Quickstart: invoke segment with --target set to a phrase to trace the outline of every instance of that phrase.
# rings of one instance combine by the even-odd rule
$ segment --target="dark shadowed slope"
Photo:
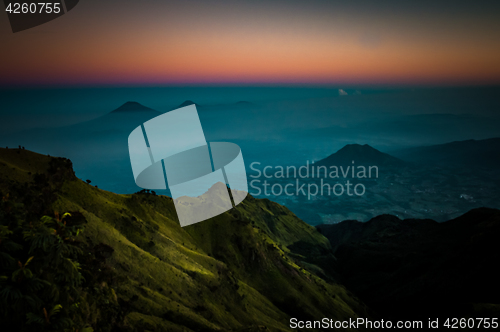
[[[500,271],[497,264],[500,260],[500,210],[480,208],[471,211],[458,218],[442,223],[438,223],[432,220],[403,220],[391,215],[383,215],[372,219],[365,223],[354,221],[346,221],[333,225],[323,225],[317,226],[321,233],[330,239],[335,254],[338,259],[339,269],[345,283],[370,306],[386,317],[464,317],[469,315],[477,317],[500,316]]]

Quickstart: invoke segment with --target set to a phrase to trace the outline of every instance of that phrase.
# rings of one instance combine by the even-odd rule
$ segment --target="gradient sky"
[[[81,0],[78,6],[64,16],[41,26],[14,34],[10,30],[6,13],[0,14],[0,42],[2,46],[0,68],[0,86],[31,85],[107,85],[229,83],[257,83],[366,84],[431,84],[435,85],[500,84],[500,1],[430,1],[426,0],[414,1],[388,0],[372,1],[347,0],[287,1],[262,0],[244,1],[235,0],[205,1],[185,0],[179,1]]]

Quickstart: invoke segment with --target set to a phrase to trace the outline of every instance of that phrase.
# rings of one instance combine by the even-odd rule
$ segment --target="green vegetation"
[[[366,307],[335,280],[331,248],[327,239],[284,207],[270,201],[249,197],[236,208],[210,220],[183,228],[178,225],[172,199],[144,192],[128,195],[117,195],[89,185],[75,177],[69,160],[43,156],[24,150],[0,149],[0,190],[3,196],[0,235],[2,320],[15,331],[46,330],[82,331],[86,328],[98,331],[114,330],[131,331],[194,331],[257,330],[264,327],[272,331],[287,331],[289,318],[310,319],[332,318],[345,319],[366,316]],[[14,309],[14,293],[18,298],[19,309]]]
[[[17,171],[14,175],[9,171],[3,179],[1,188],[4,193],[0,205],[0,307],[2,330],[15,331],[93,331],[91,325],[98,325],[100,331],[109,331],[116,323],[118,315],[118,305],[116,296],[108,285],[113,275],[105,265],[105,259],[99,255],[99,246],[92,247],[83,241],[81,234],[84,230],[86,221],[83,215],[78,212],[61,214],[50,212],[50,207],[57,198],[58,189],[66,177],[72,177],[71,163],[64,159],[51,159],[40,165],[47,171],[43,173],[33,173],[34,168],[22,169],[18,167],[31,166],[23,157],[17,164],[9,163],[9,170]],[[1,166],[8,167],[4,158]],[[25,180],[32,175],[32,181]],[[105,303],[106,307],[100,307],[101,303]]]

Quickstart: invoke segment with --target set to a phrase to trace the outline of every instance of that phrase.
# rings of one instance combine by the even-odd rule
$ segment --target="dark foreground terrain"
[[[442,223],[429,220],[403,220],[384,214],[365,223],[345,221],[335,225],[309,226],[280,204],[248,196],[238,207],[210,220],[183,228],[179,226],[171,198],[146,192],[124,195],[104,191],[75,177],[70,160],[41,155],[22,149],[0,149],[0,322],[3,331],[288,331],[291,316],[302,320],[373,318],[498,316],[500,300],[498,264],[499,259],[500,211],[489,209],[474,210],[457,219]]]
[[[442,223],[438,223],[432,220],[403,220],[391,215],[379,216],[365,223],[354,221],[344,221],[338,224],[318,226],[319,231],[330,240],[338,261],[338,270],[345,285],[382,316],[387,318],[470,317],[500,317],[500,240],[500,211],[495,209],[479,208],[471,211],[458,218]]]

